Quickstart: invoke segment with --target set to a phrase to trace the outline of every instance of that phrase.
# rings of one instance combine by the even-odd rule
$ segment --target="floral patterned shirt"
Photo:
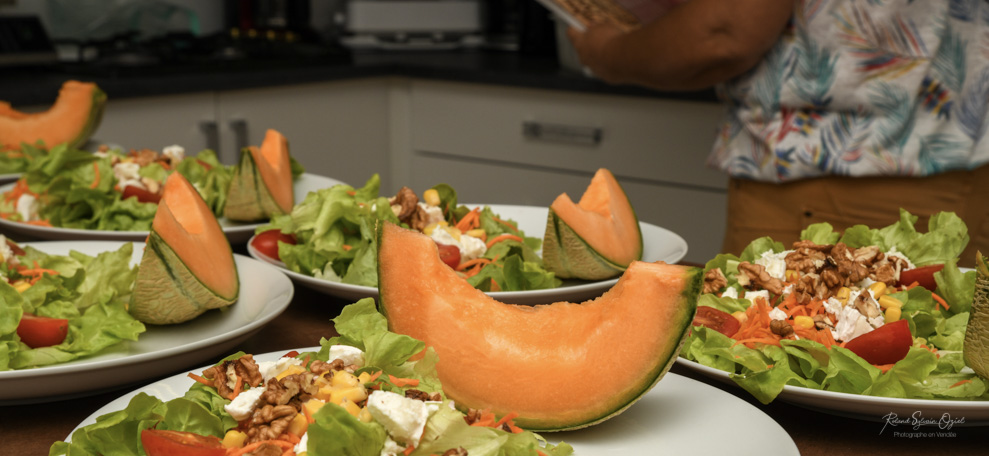
[[[971,169],[989,161],[989,138],[986,133],[989,118],[989,0],[797,0],[794,15],[781,39],[755,69],[718,87],[718,94],[729,107],[708,163],[736,177],[775,182],[828,175],[864,176],[875,175],[923,176],[951,170]]]

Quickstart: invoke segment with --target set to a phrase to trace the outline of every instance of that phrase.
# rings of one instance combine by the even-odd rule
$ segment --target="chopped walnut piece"
[[[865,292],[857,296],[854,301],[854,305],[857,311],[861,314],[865,316],[870,319],[882,315],[877,307],[877,306],[871,304],[867,299]]]
[[[739,284],[749,289],[755,289],[759,288],[767,290],[772,294],[777,295],[782,293],[784,286],[781,280],[773,277],[766,271],[764,266],[747,262],[741,262],[738,266],[739,273],[737,277]]]
[[[468,451],[462,447],[454,448],[445,451],[441,456],[468,456]]]
[[[254,450],[245,454],[244,456],[280,456],[284,453],[284,449],[277,445],[270,443],[265,442],[261,444]]]
[[[222,397],[229,397],[232,393],[235,385],[231,386],[234,379],[239,378],[252,387],[260,385],[263,381],[263,377],[251,355],[246,355],[234,360],[229,360],[219,365],[213,366],[201,372],[203,377],[212,381],[214,386]]]
[[[246,433],[248,436],[247,443],[252,443],[266,440],[275,439],[284,433],[291,421],[298,412],[298,408],[288,405],[280,405],[274,406],[270,404],[266,404],[255,411],[250,419]]]
[[[152,163],[157,160],[158,154],[156,151],[148,149],[142,149],[138,150],[132,149],[129,154],[133,157],[136,163],[142,167],[146,166]]]
[[[418,205],[418,198],[413,190],[403,186],[395,196],[389,200],[393,211],[400,221],[404,223],[408,223],[409,218],[414,214]]]
[[[786,337],[794,333],[794,329],[790,324],[783,320],[772,320],[770,323],[770,329],[773,333],[785,338]]]
[[[408,398],[423,401],[441,401],[442,399],[439,393],[428,393],[420,390],[414,389],[409,389],[405,391],[405,397]]]
[[[713,268],[705,272],[702,293],[714,293],[718,292],[726,287],[728,283],[726,278],[720,268]]]
[[[833,329],[834,325],[830,318],[824,315],[819,314],[812,317],[815,324],[815,329],[822,330],[826,328]]]

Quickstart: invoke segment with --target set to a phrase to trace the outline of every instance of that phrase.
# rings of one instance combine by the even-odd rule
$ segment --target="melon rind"
[[[974,295],[964,339],[963,356],[965,363],[982,378],[989,379],[989,268],[987,268],[986,260],[979,251],[976,260],[976,279]]]
[[[556,214],[551,207],[548,212],[546,228],[543,241],[542,255],[544,267],[548,270],[553,271],[556,276],[563,279],[572,278],[587,280],[602,280],[616,277],[626,269],[627,265],[621,265],[611,261],[597,252]]]
[[[181,323],[192,319],[209,310],[226,307],[236,302],[239,292],[239,285],[234,296],[221,296],[210,289],[196,277],[168,244],[156,231],[151,230],[138,271],[129,308],[131,315],[144,323],[162,325]]]
[[[235,168],[228,192],[227,199],[224,210],[224,217],[232,221],[247,222],[267,220],[276,215],[280,215],[284,212],[275,200],[260,174],[252,152],[246,147],[241,154],[241,160]]]
[[[622,413],[655,386],[675,362],[690,330],[702,284],[701,268],[634,262],[613,288],[595,300],[577,304],[563,302],[533,307],[500,303],[469,285],[439,259],[434,243],[423,235],[387,224],[378,227],[379,311],[387,318],[390,330],[422,340],[439,354],[437,368],[447,396],[463,407],[491,410],[500,415],[517,412],[516,425],[537,432],[567,431],[594,425]],[[603,370],[599,367],[623,358],[640,348],[634,365],[618,363],[627,370]],[[573,334],[577,327],[589,336],[557,344],[552,334]],[[566,395],[582,389],[594,392],[576,408]],[[548,389],[565,393],[551,398],[546,407],[526,397],[543,397],[540,392]],[[576,353],[595,354],[593,358],[559,358],[562,349]],[[650,299],[651,292],[636,284],[649,285],[657,292],[668,291],[661,299]],[[604,339],[621,340],[617,345],[586,342],[599,338],[596,334],[605,334]],[[658,324],[637,325],[647,313]],[[631,334],[645,335],[643,340],[629,340]],[[592,389],[608,382],[608,391]],[[511,392],[491,394],[492,388]],[[557,370],[556,363],[574,375]],[[517,339],[521,327],[526,340]],[[545,378],[549,385],[534,385]],[[401,234],[387,237],[388,230]],[[605,382],[588,381],[611,377]],[[533,366],[533,370],[522,369],[522,365]],[[602,327],[600,317],[608,322]]]
[[[19,149],[24,142],[35,146],[40,139],[48,149],[63,144],[70,148],[78,148],[85,144],[100,125],[105,108],[107,96],[96,84],[73,81],[65,81],[55,102],[47,111],[32,113],[25,113],[12,108],[8,103],[4,103],[4,107],[0,120],[0,148]],[[83,123],[75,125],[57,116],[56,112],[63,112],[74,97],[71,92],[89,90],[87,112]],[[74,131],[64,129],[75,127]]]

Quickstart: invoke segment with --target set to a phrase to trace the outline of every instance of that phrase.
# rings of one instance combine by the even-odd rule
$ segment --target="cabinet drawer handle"
[[[577,144],[592,145],[600,144],[603,134],[603,129],[600,127],[590,127],[548,123],[529,121],[524,121],[522,127],[524,136],[529,139],[538,140],[564,142]]]
[[[205,136],[205,148],[213,151],[219,155],[219,136],[217,123],[215,121],[205,120],[204,121],[200,121],[198,125],[200,130]]]

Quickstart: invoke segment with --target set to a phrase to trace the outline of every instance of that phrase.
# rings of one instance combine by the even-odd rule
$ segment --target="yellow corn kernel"
[[[902,312],[900,307],[890,307],[886,309],[884,316],[885,323],[890,323],[899,320],[901,316],[901,312]]]
[[[437,190],[431,188],[424,191],[423,195],[423,199],[427,205],[432,206],[438,206],[441,202],[440,197]]]
[[[747,314],[743,311],[737,311],[733,313],[732,312],[732,316],[737,319],[740,323],[745,323],[747,320]]]
[[[794,325],[798,328],[809,329],[814,328],[815,324],[812,317],[803,315],[798,316],[794,317]]]
[[[903,304],[900,300],[889,295],[884,295],[879,298],[878,302],[881,308],[886,309],[891,308],[895,308],[899,309],[902,308]]]
[[[842,287],[835,293],[835,298],[839,300],[843,305],[846,304],[851,292],[851,290],[847,287]]]
[[[435,222],[428,225],[423,229],[423,233],[428,236],[432,234],[434,230],[440,227],[444,227],[448,225],[448,222],[444,221]]]
[[[292,433],[293,435],[300,436],[306,433],[308,426],[308,421],[304,414],[298,412],[288,424],[287,431]]]
[[[244,445],[248,436],[244,432],[236,430],[227,431],[222,440],[223,447],[228,448],[242,448]]]
[[[468,231],[464,234],[474,237],[484,239],[486,236],[486,232],[484,229],[480,228],[476,228]]]
[[[885,295],[887,291],[887,285],[882,282],[876,282],[871,284],[868,288],[876,299],[880,297]]]
[[[31,283],[24,281],[18,281],[13,284],[12,284],[15,289],[16,290],[20,293],[22,293],[31,287]]]
[[[786,282],[793,282],[799,279],[799,274],[797,271],[793,270],[786,270],[785,273],[784,277]]]

